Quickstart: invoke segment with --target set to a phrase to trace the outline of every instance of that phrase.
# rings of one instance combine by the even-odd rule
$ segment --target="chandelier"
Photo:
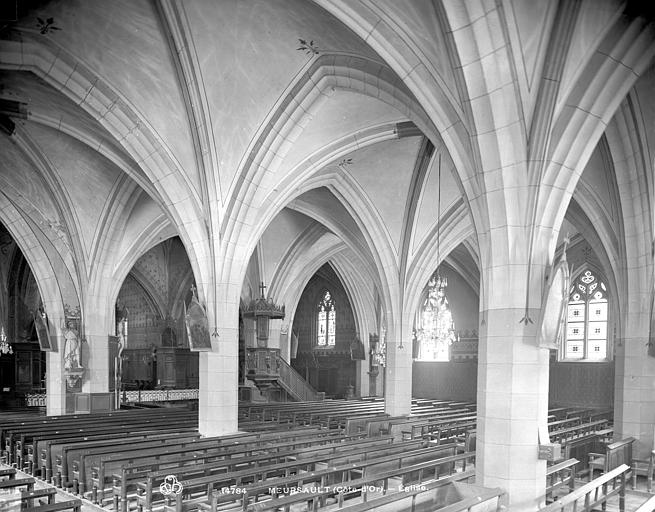
[[[0,329],[0,355],[7,354],[13,354],[13,349],[11,345],[7,340],[7,337],[5,333],[4,327],[3,325]]]
[[[426,360],[443,361],[449,361],[448,353],[450,345],[457,340],[452,315],[445,292],[447,285],[447,278],[442,277],[438,271],[428,282],[428,296],[423,305],[421,313],[421,327],[416,334],[420,344],[420,359]]]

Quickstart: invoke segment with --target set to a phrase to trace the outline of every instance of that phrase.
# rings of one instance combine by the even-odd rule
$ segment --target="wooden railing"
[[[279,349],[273,348],[248,348],[246,358],[246,368],[247,376],[256,382],[269,381],[271,384],[276,383],[288,393],[293,399],[301,401],[314,401],[321,400],[324,394],[318,392],[311,387],[301,375],[297,372],[281,357]]]
[[[619,467],[597,478],[549,505],[539,510],[542,512],[572,511],[581,512],[589,512],[596,509],[601,503],[604,511],[609,498],[616,495],[619,495],[619,511],[625,512],[625,488],[626,474],[631,470],[628,465],[624,464]]]
[[[301,401],[315,401],[320,400],[324,397],[324,393],[319,393],[294,369],[278,355],[279,360],[280,382],[281,386],[295,399]]]

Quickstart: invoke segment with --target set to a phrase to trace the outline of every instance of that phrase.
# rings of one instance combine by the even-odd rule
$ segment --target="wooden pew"
[[[568,440],[578,438],[607,428],[608,424],[607,420],[601,420],[598,420],[564,428],[549,432],[550,442],[553,443],[562,443],[562,444]]]
[[[648,459],[637,459],[639,458],[632,459],[631,465],[633,478],[632,479],[632,488],[636,490],[637,484],[637,476],[646,476],[647,480],[647,491],[652,493],[653,481],[653,474],[655,471],[655,450],[652,450]]]
[[[555,489],[563,485],[567,485],[570,493],[574,490],[575,480],[575,466],[580,462],[576,459],[572,458],[547,467],[546,476],[546,502],[548,503],[552,501],[552,496]]]
[[[200,454],[215,455],[215,460],[228,459],[236,459],[261,453],[290,450],[296,455],[310,450],[314,453],[322,451],[329,453],[333,452],[337,446],[341,449],[353,446],[358,447],[375,444],[377,440],[366,439],[359,435],[347,437],[337,436],[316,437],[312,439],[286,440],[279,442],[271,442],[239,445],[223,445],[217,444],[217,438],[206,438],[196,443],[183,444],[157,449],[150,449],[143,452],[138,451],[132,451],[103,456],[92,467],[90,478],[91,498],[94,503],[102,502],[107,482],[106,476],[115,474],[123,465],[141,460],[140,464],[147,464],[151,462],[174,462],[187,453],[194,452]],[[392,437],[378,438],[391,443]],[[208,445],[201,444],[206,440]]]
[[[115,417],[111,420],[100,418],[90,415],[82,422],[78,420],[72,423],[63,424],[59,422],[36,426],[31,425],[5,429],[5,448],[9,455],[9,461],[16,464],[22,469],[25,465],[26,445],[32,442],[34,437],[43,439],[55,436],[79,435],[83,434],[92,435],[103,433],[117,433],[135,430],[153,430],[170,429],[172,424],[178,427],[182,426],[197,427],[197,418],[188,416],[188,410],[186,416],[179,416],[175,412],[169,416],[140,419],[131,417]]]
[[[197,506],[198,502],[207,500],[209,492],[216,488],[220,493],[231,488],[247,488],[248,495],[256,497],[270,492],[270,488],[297,488],[308,485],[321,487],[339,485],[345,480],[359,479],[395,471],[400,471],[406,467],[417,467],[423,463],[430,463],[443,460],[443,464],[435,466],[435,473],[452,473],[454,464],[450,459],[455,453],[455,446],[424,448],[412,454],[397,454],[344,465],[331,466],[321,470],[299,472],[279,478],[254,478],[262,473],[261,469],[251,470],[235,473],[222,474],[179,481],[185,491],[176,496],[175,510],[179,512]],[[190,492],[201,492],[202,494],[191,499],[185,496]],[[272,472],[274,467],[267,470]]]
[[[14,479],[16,475],[16,471],[18,471],[14,468],[0,468],[0,478],[7,479]]]
[[[632,446],[635,440],[632,436],[624,439],[607,445],[604,453],[589,453],[589,478],[593,480],[594,471],[598,469],[602,472],[606,473],[624,464],[629,466],[632,462]]]
[[[0,481],[0,491],[6,491],[10,490],[15,491],[24,488],[28,491],[32,491],[34,488],[35,479],[31,477],[25,478],[14,478],[6,480]]]
[[[299,492],[258,502],[257,498],[264,495],[252,496],[249,486],[244,487],[246,493],[239,497],[213,492],[212,501],[208,506],[198,505],[200,510],[212,512],[226,509],[218,507],[227,502],[235,502],[251,512],[263,512],[296,507],[304,502],[308,505],[307,510],[315,510],[324,506],[328,499],[336,500],[337,507],[343,507],[346,500],[360,496],[365,489],[367,495],[375,491],[385,495],[391,487],[390,481],[396,482],[405,487],[414,484],[418,485],[424,481],[421,473],[426,470],[432,480],[449,477],[458,477],[462,480],[467,480],[474,475],[474,471],[464,469],[458,473],[453,472],[446,475],[435,474],[436,467],[451,462],[470,460],[475,459],[475,454],[461,454],[456,456],[437,459],[433,461],[404,467],[398,470],[392,470],[353,480],[345,480],[336,486],[319,486],[314,492]],[[165,507],[164,512],[170,512],[174,510],[170,507]],[[249,502],[250,498],[254,498],[254,502]]]
[[[504,505],[506,493],[502,488],[486,489],[475,497],[465,498],[453,504],[442,506],[438,502],[437,493],[440,488],[452,482],[464,480],[461,473],[424,484],[413,490],[403,490],[377,498],[371,499],[364,502],[344,507],[338,510],[345,512],[366,512],[370,511],[381,512],[412,512],[416,510],[438,510],[438,512],[468,512],[472,510],[477,510],[482,506],[489,511],[491,502],[496,501],[495,511],[500,512],[507,509]]]
[[[35,507],[23,508],[20,512],[59,512],[67,510],[71,510],[74,512],[81,512],[81,508],[82,504],[81,500],[77,499],[74,499],[65,501],[53,503],[49,504],[41,505]]]
[[[595,479],[572,492],[541,509],[541,512],[563,512],[567,510],[576,510],[576,512],[590,512],[597,509],[600,504],[603,510],[605,510],[609,498],[619,495],[619,512],[625,512],[625,483],[630,467],[624,464]]]
[[[264,453],[248,456],[232,457],[225,459],[214,453],[200,454],[187,454],[175,459],[175,461],[153,462],[146,464],[134,463],[121,466],[120,471],[112,474],[112,485],[114,509],[117,510],[119,503],[125,512],[129,491],[139,488],[146,502],[150,503],[153,488],[160,484],[167,475],[174,473],[181,476],[188,472],[204,471],[208,474],[222,470],[226,472],[240,470],[252,466],[256,467],[269,466],[283,462],[287,462],[289,458],[297,456],[297,452],[293,449],[287,450],[265,450]],[[421,447],[422,443],[407,444],[407,450]],[[361,453],[376,453],[368,446],[364,446]],[[340,436],[340,440],[357,439],[361,436]],[[311,460],[316,466],[322,459],[315,456]],[[323,459],[328,461],[333,455],[329,455]],[[320,434],[338,434],[324,431]],[[303,464],[309,462],[304,459]]]
[[[199,434],[185,430],[181,430],[131,433],[127,435],[123,434],[122,438],[116,438],[118,434],[86,436],[82,438],[69,438],[48,440],[39,444],[40,455],[38,463],[40,477],[61,488],[62,482],[68,481],[68,475],[72,475],[72,464],[75,459],[75,452],[95,448],[101,449],[107,445],[117,447],[139,442],[154,441],[178,440],[194,438],[199,438]]]
[[[26,508],[31,508],[39,505],[55,503],[56,489],[50,487],[45,489],[27,490],[1,495],[0,500],[0,510],[22,510]]]
[[[215,464],[220,464],[225,468],[226,472],[239,471],[253,466],[260,469],[264,467],[270,473],[286,464],[292,465],[296,463],[313,465],[317,470],[324,469],[325,465],[335,465],[361,462],[380,457],[403,453],[410,454],[426,446],[420,441],[406,442],[389,444],[385,442],[370,446],[370,444],[353,449],[347,446],[345,451],[340,451],[338,446],[336,452],[329,453],[313,454],[309,457],[299,459],[293,450],[274,453],[267,453],[252,457],[241,457],[204,464],[210,471]],[[152,510],[153,494],[163,481],[165,477],[172,473],[184,478],[184,471],[169,468],[151,472],[145,475],[141,474],[141,481],[136,484],[138,492],[136,497],[139,509]],[[119,502],[122,510],[126,511],[127,496],[121,485]],[[116,496],[116,486],[113,492]],[[117,505],[113,509],[118,510]],[[194,469],[193,465],[188,467]]]
[[[27,508],[36,506],[34,503],[37,499],[42,505],[41,499],[45,498],[47,504],[51,504],[55,502],[55,498],[57,493],[56,489],[52,487],[48,487],[46,488],[33,490],[31,491],[23,491],[21,494],[20,499],[22,506]]]

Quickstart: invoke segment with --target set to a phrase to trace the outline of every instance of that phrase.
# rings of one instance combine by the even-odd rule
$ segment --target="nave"
[[[271,511],[342,510],[351,512],[368,510],[465,512],[480,504],[486,510],[505,510],[507,503],[504,489],[475,486],[476,440],[476,406],[472,403],[432,399],[413,399],[411,414],[395,417],[385,414],[383,400],[374,397],[360,400],[326,400],[319,402],[266,403],[240,402],[238,434],[201,438],[197,426],[197,413],[190,402],[186,407],[136,407],[95,415],[43,416],[40,412],[4,411],[1,423],[2,460],[0,499],[4,510],[13,506],[38,512],[109,510],[116,512],[143,511]],[[645,467],[631,457],[632,438],[614,443],[611,410],[551,406],[548,417],[549,440],[561,444],[562,452],[548,467],[544,511],[567,510],[566,500],[579,502],[578,511],[594,510],[604,499],[608,510],[645,512],[653,508],[640,508],[652,496],[653,459]]]

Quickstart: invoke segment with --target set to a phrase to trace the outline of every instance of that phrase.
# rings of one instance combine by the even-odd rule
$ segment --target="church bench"
[[[307,510],[314,510],[324,507],[328,499],[335,500],[338,507],[343,507],[347,500],[362,496],[362,490],[366,494],[377,492],[385,494],[395,487],[417,485],[423,482],[423,474],[428,475],[431,480],[439,480],[449,478],[448,481],[467,480],[474,476],[474,470],[464,470],[447,474],[436,474],[439,466],[452,462],[463,461],[475,458],[475,454],[461,454],[456,456],[442,458],[427,462],[351,480],[345,480],[338,485],[322,486],[316,486],[308,492],[299,492],[289,495],[277,496],[261,501],[269,496],[265,491],[256,495],[251,486],[244,486],[245,494],[237,495],[223,494],[219,491],[213,491],[210,503],[205,505],[197,505],[200,510],[211,512],[222,510],[221,505],[231,502],[250,512],[257,512],[294,509],[304,503],[308,504]],[[180,508],[164,507],[165,512],[180,512]],[[178,507],[180,502],[178,497]]]
[[[506,493],[502,488],[486,489],[482,490],[477,496],[466,498],[454,503],[442,507],[438,495],[439,488],[453,482],[461,481],[466,479],[461,473],[424,484],[415,489],[401,489],[394,493],[388,494],[375,498],[369,498],[360,503],[345,506],[338,509],[344,512],[366,512],[370,511],[381,512],[413,512],[417,511],[460,512],[468,512],[472,510],[479,510],[479,506],[484,506],[486,510],[490,510],[489,505],[495,504],[495,511],[499,512],[507,509],[504,505]],[[332,507],[325,507],[326,511]]]
[[[0,468],[0,477],[8,479],[14,479],[16,475],[16,471],[18,471],[14,468]]]
[[[607,420],[609,424],[613,421],[614,413],[613,409],[603,409],[599,410],[592,410],[587,414],[582,417],[588,421]]]
[[[554,432],[564,428],[573,427],[580,425],[582,421],[581,417],[577,416],[573,416],[573,417],[551,421],[547,422],[548,432]]]
[[[608,424],[607,420],[598,420],[574,426],[556,430],[549,433],[550,441],[552,443],[563,443],[568,440],[594,433],[607,428]]]
[[[114,455],[104,456],[92,467],[90,479],[86,487],[91,489],[91,498],[95,503],[102,502],[107,482],[106,476],[115,474],[121,470],[123,465],[136,462],[141,465],[156,463],[168,464],[172,466],[186,454],[206,455],[214,460],[237,460],[259,453],[273,453],[287,450],[296,455],[302,449],[317,449],[329,446],[337,446],[342,447],[363,441],[370,445],[370,440],[362,439],[361,435],[348,437],[331,435],[311,438],[294,439],[271,443],[267,440],[261,444],[257,442],[232,445],[224,445],[204,446],[198,443],[192,443],[142,452],[119,453]]]
[[[173,471],[177,474],[188,471],[216,471],[220,469],[231,471],[251,466],[257,467],[261,465],[276,464],[282,461],[286,461],[286,457],[297,453],[292,449],[285,451],[274,451],[250,456],[234,457],[229,459],[219,458],[215,453],[199,454],[184,454],[174,460],[160,463],[154,462],[145,465],[137,463],[122,465],[120,469],[112,475],[112,485],[114,508],[117,509],[117,503],[125,503],[128,491],[134,490],[139,482],[144,482],[144,490],[152,486],[155,479],[165,477]],[[315,435],[323,437],[335,437],[339,432],[316,431]],[[352,440],[360,437],[353,436]],[[344,435],[339,438],[345,439]],[[287,440],[291,438],[282,437]],[[303,437],[307,433],[303,432]]]
[[[605,510],[609,499],[614,496],[619,495],[619,512],[625,512],[625,483],[630,467],[624,464],[597,478],[541,509],[540,512],[563,512],[569,510],[576,510],[576,512],[590,512],[598,509],[599,505]]]
[[[272,453],[267,453],[251,457],[243,457],[208,463],[204,464],[211,467],[221,463],[227,472],[243,470],[246,466],[251,465],[261,470],[263,465],[269,471],[273,471],[277,467],[288,463],[312,464],[318,469],[322,469],[321,466],[354,463],[396,454],[413,453],[426,446],[421,442],[415,440],[414,442],[389,444],[385,443],[379,446],[365,446],[349,450],[345,453],[338,451],[331,453],[315,455],[309,458],[297,460],[297,452],[291,451]],[[152,501],[152,493],[167,475],[171,474],[171,468],[148,473],[136,485],[138,493],[136,498],[141,502],[141,507],[150,510]],[[121,486],[119,502],[124,504],[120,507],[124,510],[127,497],[126,489]],[[172,470],[176,475],[183,475],[186,467],[181,471],[177,469]],[[114,496],[118,488],[114,487]],[[116,503],[116,495],[113,502]],[[119,509],[115,505],[114,510]]]
[[[117,411],[105,413],[100,413],[76,415],[49,416],[26,420],[11,421],[3,421],[0,425],[0,439],[4,447],[12,442],[12,433],[17,431],[26,430],[34,432],[43,432],[47,429],[60,427],[65,428],[70,426],[79,427],[80,422],[84,423],[99,422],[105,425],[138,419],[150,419],[160,417],[184,416],[188,417],[188,410],[183,410],[175,408],[169,408],[165,410],[161,409],[152,411]]]
[[[583,436],[566,440],[562,445],[562,458],[565,460],[574,458],[580,461],[580,465],[577,469],[577,473],[580,474],[586,472],[589,466],[587,466],[589,453],[596,452],[605,447],[600,434],[593,432]]]
[[[55,460],[57,467],[57,482],[62,487],[72,487],[75,493],[83,494],[90,479],[83,476],[89,476],[94,463],[104,455],[109,457],[113,454],[155,452],[159,450],[166,450],[170,443],[171,439],[138,440],[127,439],[122,442],[101,445],[90,448],[73,444],[67,446],[68,450],[65,450],[65,458],[62,451],[62,457]],[[188,446],[200,442],[201,438],[196,435],[183,435],[176,441],[174,446],[179,445]]]
[[[81,512],[81,508],[82,504],[81,500],[77,499],[70,500],[31,507],[22,509],[21,512],[58,512],[67,510],[71,510],[74,512]]]
[[[350,417],[346,418],[344,426],[344,431],[346,434],[364,432],[366,431],[366,424],[372,420],[388,418],[390,415],[383,413],[373,413],[373,414],[362,416]]]
[[[475,452],[476,448],[477,440],[477,435],[476,430],[470,429],[465,432],[462,440],[458,440],[456,443],[457,448],[459,453],[471,452]]]
[[[411,424],[411,430],[402,430],[403,438],[415,439],[420,438],[430,440],[439,440],[443,437],[447,437],[451,432],[446,432],[446,429],[453,427],[456,429],[460,427],[465,428],[475,428],[477,417],[468,415],[452,418],[436,418],[431,421]],[[441,437],[441,431],[445,433]]]
[[[341,482],[347,473],[350,477],[376,474],[398,468],[403,465],[432,461],[454,453],[454,446],[448,450],[444,449],[425,448],[408,453],[399,453],[391,456],[387,455],[377,458],[351,463],[336,465],[330,464],[322,469],[313,469],[315,461],[304,461],[301,466],[296,462],[261,468],[255,468],[234,472],[191,478],[180,478],[179,474],[175,474],[184,490],[182,495],[176,497],[176,510],[182,510],[190,505],[189,494],[193,495],[193,503],[207,499],[208,494],[213,489],[223,490],[232,487],[243,488],[247,486],[250,494],[263,492],[267,493],[270,487],[286,488],[309,484],[331,485]],[[138,498],[139,509],[152,510],[153,503]],[[156,495],[160,493],[156,485],[152,487]]]
[[[26,445],[32,442],[34,438],[45,439],[59,436],[87,434],[91,435],[110,432],[123,432],[135,429],[163,429],[170,428],[171,424],[178,426],[197,426],[197,419],[186,417],[187,418],[152,418],[140,420],[135,418],[120,422],[114,421],[106,423],[101,419],[91,417],[83,422],[78,420],[73,424],[64,425],[60,424],[42,426],[37,428],[31,427],[24,427],[7,431],[8,436],[6,440],[8,451],[11,455],[11,460],[17,464],[20,468],[24,467]]]
[[[391,477],[397,477],[404,482],[424,479],[432,475],[454,474],[456,462],[462,462],[462,471],[466,471],[466,463],[468,459],[474,459],[475,454],[470,454],[455,456],[443,456],[444,453],[453,453],[454,447],[449,452],[436,449],[422,454],[420,463],[416,459],[410,464],[411,457],[405,460],[400,456],[390,465],[386,465],[383,459],[375,459],[365,462],[327,468],[323,470],[299,474],[280,479],[272,479],[262,482],[255,482],[235,487],[219,487],[220,482],[215,482],[214,490],[206,496],[188,498],[185,493],[175,496],[175,504],[170,496],[169,503],[165,510],[182,512],[190,507],[197,507],[204,510],[216,510],[217,506],[231,503],[235,506],[242,506],[245,510],[247,506],[269,496],[276,497],[293,489],[302,489],[306,491],[355,485],[350,482],[366,482],[370,484],[382,480],[386,489]],[[207,481],[181,482],[185,491],[208,483]],[[239,489],[241,492],[231,492],[231,489]]]
[[[566,413],[569,409],[566,407],[550,407],[548,410],[548,414],[554,416],[555,419],[565,419],[566,417]]]
[[[56,489],[50,487],[48,488],[22,491],[19,493],[14,493],[7,495],[3,495],[1,501],[3,510],[23,510],[26,508],[30,508],[35,506],[35,501],[39,504],[50,504],[55,503],[55,497],[57,493]]]
[[[580,462],[576,459],[572,458],[547,467],[546,474],[546,501],[548,502],[552,501],[552,496],[555,489],[563,485],[567,485],[570,492],[574,490],[575,480],[575,466]]]
[[[38,460],[38,470],[41,478],[60,487],[61,474],[68,475],[68,469],[65,465],[68,450],[82,449],[94,447],[99,447],[109,444],[116,445],[141,440],[175,439],[190,433],[189,429],[171,429],[171,430],[137,432],[119,434],[121,433],[96,435],[79,437],[69,437],[61,439],[50,439],[43,441],[38,444],[39,455]],[[198,433],[190,434],[199,437]]]
[[[30,491],[23,491],[21,494],[21,501],[23,505],[29,507],[34,506],[34,500],[39,500],[44,497],[48,505],[49,504],[54,503],[57,492],[55,488],[51,487],[47,487],[45,488],[32,490]]]
[[[646,476],[647,482],[647,491],[652,493],[653,475],[655,468],[655,450],[652,450],[648,459],[640,459],[638,458],[632,459],[631,465],[632,471],[632,488],[636,490],[637,484],[637,476]]]
[[[255,433],[246,432],[233,434],[226,436],[221,436],[214,438],[203,438],[203,440],[209,440],[213,439],[222,446],[246,445],[246,443],[259,443],[270,442],[282,439],[301,439],[304,437],[312,438],[327,435],[315,429],[313,430],[303,429],[297,432],[289,432],[271,431]],[[58,485],[62,480],[66,481],[69,474],[73,474],[72,466],[76,466],[76,474],[85,471],[82,466],[83,462],[80,458],[83,455],[77,452],[88,447],[77,444],[70,445],[60,446],[61,455],[56,455],[54,463],[53,472],[57,476],[56,481]],[[187,441],[187,437],[177,435],[166,443],[167,447],[172,447],[176,445]],[[99,452],[106,453],[106,450],[102,451],[104,446],[101,442],[100,448],[89,448],[88,453]],[[113,448],[110,453],[117,452]],[[200,440],[198,435],[194,438]]]
[[[590,453],[588,461],[589,473],[590,480],[593,479],[594,471],[597,470],[606,473],[624,464],[629,466],[632,462],[632,450],[635,439],[630,437],[624,439],[607,445],[605,449],[604,453]]]
[[[27,477],[25,478],[14,478],[6,480],[0,481],[0,494],[2,491],[15,490],[23,487],[27,490],[30,491],[34,489],[35,479],[31,477]]]

